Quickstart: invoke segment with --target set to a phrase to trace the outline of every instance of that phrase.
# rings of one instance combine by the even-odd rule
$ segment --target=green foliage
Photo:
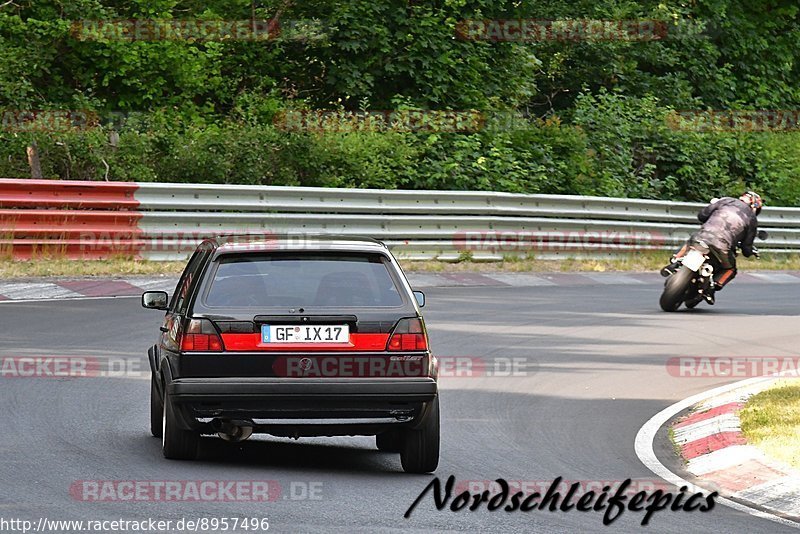
[[[420,164],[404,187],[427,189],[454,189],[563,194],[581,191],[586,187],[592,165],[588,158],[587,141],[583,133],[571,126],[562,126],[556,121],[537,121],[526,123],[500,121],[496,126],[474,134],[436,134],[416,137],[415,141],[421,148]]]
[[[599,186],[596,193],[608,196],[703,201],[715,196],[736,195],[746,188],[760,189],[769,203],[792,205],[800,204],[800,181],[796,175],[800,170],[800,133],[790,132],[698,131],[676,128],[670,116],[674,110],[660,104],[656,97],[635,98],[601,91],[597,95],[585,94],[578,99],[575,111],[575,123],[586,131],[596,155]]]
[[[127,114],[125,123],[77,131],[30,133],[0,130],[0,176],[27,176],[25,147],[35,138],[40,149],[43,171],[49,178],[130,180],[431,189],[461,189],[701,200],[751,187],[764,191],[769,202],[800,206],[800,133],[697,132],[676,130],[668,118],[676,110],[797,109],[800,102],[800,5],[779,0],[538,0],[515,2],[490,0],[386,1],[282,0],[15,0],[0,7],[0,107],[4,110],[64,109]],[[420,132],[287,133],[272,126],[276,114],[286,109],[373,110],[479,110],[493,117],[484,129],[468,133]],[[654,20],[663,22],[667,35],[657,41],[551,41],[520,43],[456,39],[459,21],[496,18]],[[97,21],[130,19],[247,20],[278,18],[282,33],[272,40],[116,40],[101,32],[88,40],[77,31]],[[119,142],[112,146],[108,139],[112,129],[119,130]]]

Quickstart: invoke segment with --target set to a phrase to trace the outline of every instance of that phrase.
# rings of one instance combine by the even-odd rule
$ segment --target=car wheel
[[[437,396],[431,404],[430,409],[422,425],[417,429],[410,429],[405,431],[403,446],[401,453],[401,463],[405,472],[412,473],[427,473],[432,472],[438,467],[440,444],[440,431],[439,402]]]
[[[403,434],[397,430],[390,430],[376,435],[376,445],[379,450],[385,452],[395,452],[393,453],[401,452],[403,441]]]
[[[165,390],[164,401],[164,406],[162,420],[162,449],[164,457],[170,459],[183,459],[187,460],[196,458],[200,438],[199,434],[190,430],[184,430],[178,426],[177,417],[174,406],[169,397],[168,393]]]
[[[163,404],[155,384],[155,376],[151,377],[150,392],[150,428],[151,434],[155,437],[162,437],[163,425]]]

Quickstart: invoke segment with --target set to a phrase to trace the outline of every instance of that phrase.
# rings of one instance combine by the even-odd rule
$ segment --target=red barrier
[[[138,187],[135,182],[109,182],[15,179],[0,179],[0,208],[59,208],[82,209],[136,210],[140,203],[133,197]]]
[[[142,216],[139,212],[113,211],[44,210],[13,209],[11,210],[0,210],[0,237],[8,237],[10,233],[15,237],[40,236],[38,237],[53,236],[93,234],[106,236],[123,234],[132,236],[142,233],[136,225]]]
[[[115,255],[138,256],[145,245],[138,223],[142,216],[137,210],[139,203],[133,195],[138,188],[136,183],[15,179],[0,179],[0,257],[11,257],[15,259],[28,259],[39,256],[79,259],[100,259]]]

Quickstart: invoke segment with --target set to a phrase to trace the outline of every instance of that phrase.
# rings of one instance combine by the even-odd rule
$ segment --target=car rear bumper
[[[198,419],[287,420],[283,426],[274,421],[271,426],[285,428],[303,426],[303,420],[316,427],[320,418],[340,422],[340,431],[349,432],[357,426],[370,426],[369,421],[374,420],[376,424],[386,424],[386,418],[402,423],[412,424],[423,415],[425,405],[435,399],[438,393],[437,382],[432,378],[303,378],[299,379],[281,378],[179,378],[167,383],[167,391],[172,402],[176,404],[188,428],[203,428]],[[332,425],[325,425],[323,429],[311,431],[309,435],[332,435]]]
[[[376,379],[372,378],[304,378],[298,379],[276,378],[184,378],[172,380],[167,389],[173,401],[178,403],[189,402],[227,402],[239,400],[289,401],[307,399],[323,402],[327,400],[351,400],[361,402],[426,402],[431,400],[437,395],[437,382],[432,378]]]

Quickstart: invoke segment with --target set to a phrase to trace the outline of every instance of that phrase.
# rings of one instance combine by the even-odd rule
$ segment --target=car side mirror
[[[413,291],[413,293],[420,308],[425,306],[425,294],[421,291]]]
[[[167,292],[161,291],[147,291],[142,294],[141,303],[144,308],[160,310],[168,310],[168,296]]]
[[[769,235],[769,233],[765,230],[759,230],[757,233],[757,235],[758,239],[763,240],[764,240],[768,239]]]

